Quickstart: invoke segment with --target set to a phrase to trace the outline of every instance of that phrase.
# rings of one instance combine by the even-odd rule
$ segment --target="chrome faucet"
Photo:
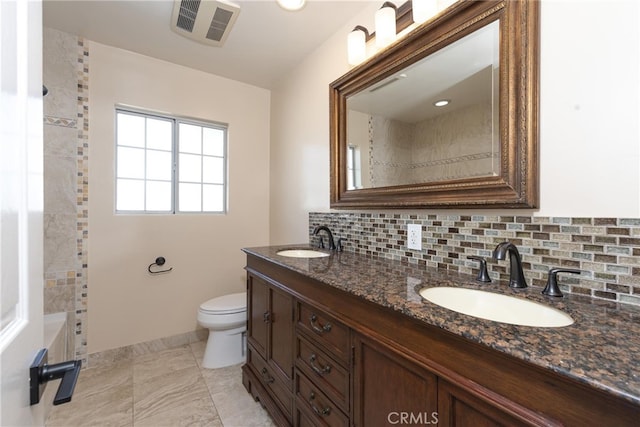
[[[328,235],[329,247],[330,250],[336,250],[336,245],[332,233],[328,227],[323,225],[324,226],[317,226],[313,231],[312,235],[317,235],[319,232],[324,230],[327,234]]]
[[[521,257],[517,248],[513,243],[506,241],[497,245],[493,252],[493,257],[497,260],[504,260],[507,253],[509,253],[510,265],[510,273],[509,286],[512,288],[526,288],[527,286],[522,267]]]

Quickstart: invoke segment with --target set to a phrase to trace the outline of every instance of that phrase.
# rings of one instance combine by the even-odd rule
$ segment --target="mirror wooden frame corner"
[[[330,84],[330,208],[372,209],[382,208],[537,208],[539,196],[538,180],[539,48],[539,0],[468,1],[460,0],[437,16],[411,31],[408,35],[347,73]],[[497,19],[500,23],[499,119],[500,135],[500,175],[385,187],[347,190],[346,161],[347,98],[361,91]]]

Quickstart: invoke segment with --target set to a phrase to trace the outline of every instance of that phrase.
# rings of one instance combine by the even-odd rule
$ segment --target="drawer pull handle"
[[[270,376],[266,368],[263,368],[261,372],[263,380],[267,383],[271,383],[274,382],[274,378]]]
[[[264,323],[269,323],[270,321],[270,317],[271,315],[269,311],[266,311],[263,315],[263,319]]]
[[[320,409],[314,405],[315,396],[315,392],[311,392],[308,401],[309,404],[315,413],[320,416],[324,417],[329,415],[331,411],[331,407],[326,407],[322,409]]]
[[[332,367],[328,364],[323,367],[321,367],[317,366],[315,362],[316,362],[317,358],[316,354],[311,354],[309,360],[311,368],[319,375],[322,376],[327,373],[330,373]]]
[[[312,314],[309,319],[310,325],[315,332],[319,334],[321,334],[326,333],[331,331],[332,327],[330,323],[326,323],[325,325],[321,325],[318,323],[318,319],[316,315]]]

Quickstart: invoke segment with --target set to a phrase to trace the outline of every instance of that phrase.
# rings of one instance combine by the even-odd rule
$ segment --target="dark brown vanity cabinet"
[[[469,383],[467,388],[453,385],[422,365],[405,356],[401,349],[389,347],[364,335],[354,334],[353,388],[353,426],[411,425],[416,426],[434,425],[455,427],[482,427],[551,426],[558,425],[554,420],[533,412],[476,384]]]
[[[361,335],[354,334],[354,375],[353,426],[408,425],[421,425],[438,424],[437,378],[434,374],[380,344]]]
[[[279,426],[345,426],[364,427],[392,425],[430,425],[463,427],[496,426],[575,426],[598,425],[636,426],[640,412],[637,406],[603,391],[482,345],[328,285],[259,257],[248,255],[248,361],[243,367],[243,382],[248,391],[264,405]]]
[[[293,405],[292,393],[293,381],[293,298],[290,293],[286,292],[264,278],[251,274],[247,276],[248,319],[247,330],[247,363],[243,368],[243,383],[255,398],[260,400],[269,411],[278,424],[290,424]]]
[[[501,426],[515,427],[536,425],[543,426],[561,425],[536,414],[530,414],[534,419],[525,422],[517,416],[510,414],[508,405],[502,406],[496,402],[490,403],[487,399],[471,394],[466,390],[440,379],[438,389],[438,416],[439,425],[455,427],[465,426],[482,427],[492,427]],[[519,412],[527,411],[523,407]],[[513,406],[513,403],[509,402],[509,406]]]

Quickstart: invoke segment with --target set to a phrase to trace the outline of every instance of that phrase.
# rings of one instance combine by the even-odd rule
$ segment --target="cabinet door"
[[[353,425],[362,427],[388,425],[422,425],[437,424],[437,376],[415,364],[388,348],[361,336],[354,336],[354,374]]]
[[[268,349],[269,353],[268,362],[283,378],[291,390],[293,381],[293,343],[294,339],[293,330],[293,297],[289,294],[275,288],[270,288],[270,341]]]
[[[482,388],[476,384],[471,384],[477,392],[473,393],[443,380],[439,380],[438,389],[438,412],[440,424],[453,427],[490,427],[547,426],[556,426],[558,423],[539,414],[522,407],[502,396],[496,395],[490,391]]]
[[[269,286],[265,281],[250,274],[247,276],[248,312],[247,340],[253,347],[263,358],[267,358],[266,350],[267,346],[268,333],[270,322],[269,297]]]

